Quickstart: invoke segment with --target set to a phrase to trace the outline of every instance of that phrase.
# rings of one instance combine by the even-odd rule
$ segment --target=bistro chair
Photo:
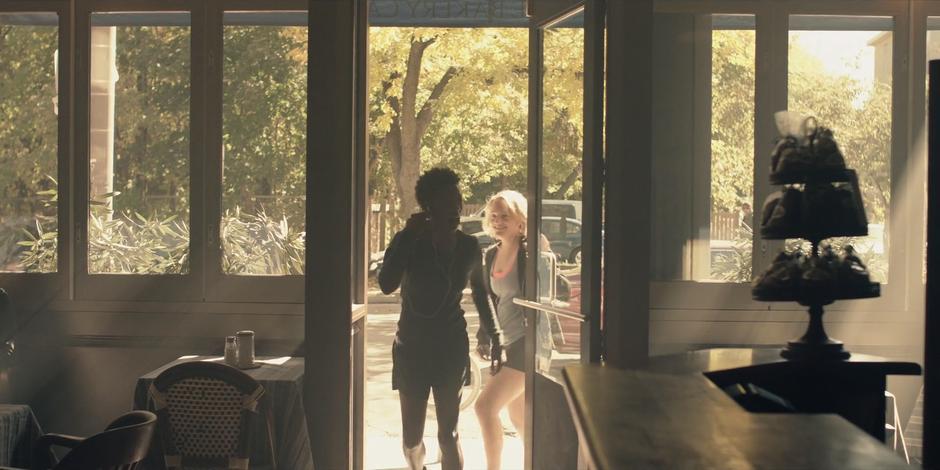
[[[212,362],[194,361],[176,365],[157,375],[148,390],[158,418],[158,431],[167,470],[198,468],[248,469],[254,424],[260,417],[260,400],[264,392],[263,386],[250,376],[231,366]],[[271,468],[275,468],[270,414],[266,414]]]
[[[41,469],[64,470],[135,470],[148,453],[155,433],[157,418],[153,413],[146,411],[131,411],[112,421],[103,432],[87,438],[83,438],[61,434],[44,434],[38,440],[34,448],[33,470]],[[52,446],[66,447],[71,449],[58,463],[53,465]]]

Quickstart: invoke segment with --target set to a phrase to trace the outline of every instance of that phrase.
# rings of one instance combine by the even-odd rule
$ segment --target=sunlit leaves
[[[436,83],[449,67],[456,67],[460,71],[448,85],[446,92],[434,105],[434,114],[426,135],[422,137],[419,155],[408,156],[419,159],[422,169],[440,165],[450,166],[461,174],[465,198],[472,203],[482,203],[489,194],[504,188],[524,190],[527,146],[528,86],[528,31],[520,28],[494,29],[372,28],[370,34],[370,133],[374,143],[384,143],[396,114],[393,103],[401,99],[402,81],[407,72],[407,59],[412,40],[434,40],[434,44],[426,49],[421,66],[421,81],[416,99],[419,107],[424,104]],[[559,30],[546,49],[546,67],[552,77],[546,79],[547,146],[561,154],[546,159],[545,174],[550,186],[558,188],[572,170],[579,167],[582,129],[583,30]],[[375,156],[370,183],[374,197],[396,197],[396,182],[389,166],[387,149],[380,145],[374,147]],[[566,190],[567,197],[579,197],[580,183]],[[402,187],[414,187],[406,183]]]
[[[24,243],[34,241],[39,245],[55,245],[55,240],[27,238],[26,233],[34,229],[38,222],[54,225],[57,212],[55,204],[46,204],[46,198],[35,193],[50,190],[50,180],[46,175],[55,175],[57,171],[57,117],[54,111],[56,92],[54,61],[58,35],[58,28],[45,26],[0,25],[0,169],[0,271],[25,269],[16,254],[24,249]],[[56,270],[56,254],[54,250],[41,259],[37,258],[35,270],[47,272]]]

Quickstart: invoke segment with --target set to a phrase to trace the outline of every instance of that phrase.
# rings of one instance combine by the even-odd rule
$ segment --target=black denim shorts
[[[444,340],[438,338],[423,339],[403,342],[396,338],[392,350],[393,363],[392,386],[393,390],[426,390],[431,387],[450,389],[457,389],[469,383],[469,360],[469,342],[466,334]]]
[[[506,359],[503,366],[524,372],[525,370],[525,342],[524,338],[515,341],[504,348]]]

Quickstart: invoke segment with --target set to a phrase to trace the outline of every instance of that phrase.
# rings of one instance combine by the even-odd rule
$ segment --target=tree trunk
[[[579,163],[567,176],[559,188],[554,191],[550,194],[550,199],[565,199],[564,196],[577,180],[581,173],[582,166]]]
[[[394,97],[390,99],[390,104],[396,115],[393,119],[389,132],[384,140],[390,156],[398,195],[400,201],[398,214],[403,220],[419,209],[414,192],[414,188],[421,171],[421,141],[426,133],[434,114],[436,104],[445,91],[448,84],[458,72],[458,68],[450,67],[434,86],[428,98],[418,110],[417,100],[423,56],[426,49],[434,43],[436,39],[417,40],[412,38],[400,100]]]

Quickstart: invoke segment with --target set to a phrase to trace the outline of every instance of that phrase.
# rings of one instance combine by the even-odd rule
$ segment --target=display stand
[[[811,143],[807,148],[799,148],[805,154],[799,157],[809,162],[797,171],[777,172],[770,176],[771,184],[784,186],[784,191],[789,193],[790,201],[785,201],[782,192],[778,204],[789,204],[790,217],[767,223],[772,214],[764,214],[761,234],[763,239],[805,239],[812,247],[809,256],[784,252],[778,257],[785,266],[772,265],[769,270],[756,280],[752,293],[754,300],[771,302],[794,301],[808,307],[809,323],[806,332],[798,339],[790,341],[780,355],[791,360],[843,360],[851,357],[841,342],[828,336],[823,325],[824,306],[838,300],[880,297],[880,284],[870,281],[867,272],[852,250],[848,248],[845,258],[838,258],[831,252],[824,256],[820,255],[820,243],[831,237],[867,236],[867,220],[865,216],[856,173],[849,168],[813,168],[815,157]],[[778,210],[774,204],[765,204],[764,210]],[[840,190],[839,197],[828,197]],[[766,279],[775,275],[778,279]],[[800,198],[794,197],[798,190]]]

